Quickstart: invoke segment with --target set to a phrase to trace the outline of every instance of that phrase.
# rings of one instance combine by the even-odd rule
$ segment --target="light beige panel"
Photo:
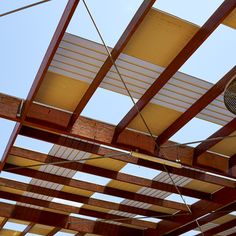
[[[147,124],[151,130],[153,134],[158,135],[162,132],[178,118],[182,113],[173,110],[165,107],[150,103],[142,110],[142,114]],[[148,132],[141,118],[137,115],[135,119],[132,121],[128,127],[137,130],[144,132]]]
[[[134,34],[126,47],[123,52],[124,53],[155,64],[161,66],[166,67],[174,58],[192,37],[197,31],[199,27],[181,19],[160,11],[155,9],[151,9],[139,27]]]
[[[219,224],[223,224],[236,218],[236,216],[228,214],[228,215],[223,216],[213,221],[212,222],[212,223]]]
[[[52,229],[53,231],[53,227],[48,226],[39,224],[35,224],[31,230],[28,232],[41,235],[47,235]]]
[[[134,193],[138,191],[141,187],[137,185],[127,183],[115,180],[112,180],[112,182],[111,180],[107,186],[122,190],[133,192],[134,192]]]
[[[159,206],[155,205],[153,205],[148,209],[151,210],[164,213],[173,214],[177,212],[176,210],[172,209]]]
[[[72,187],[66,186],[65,185],[62,189],[62,191],[75,194],[88,197],[92,195],[93,193],[93,192],[85,190]]]
[[[38,102],[57,107],[63,109],[71,111],[75,111],[74,110],[87,89],[89,85],[87,83],[64,76],[55,73],[49,72],[46,75],[37,95],[36,100]]]
[[[209,150],[211,151],[225,155],[230,156],[234,155],[236,152],[236,137],[234,138],[227,138],[218,143]],[[236,135],[236,131],[230,134],[231,136]]]
[[[222,188],[222,187],[218,185],[212,184],[197,180],[193,180],[184,186],[187,188],[191,188],[190,189],[202,191],[208,193],[213,193],[221,188]]]
[[[86,165],[87,164],[94,166],[103,168],[111,170],[118,171],[123,168],[126,164],[126,163],[110,158],[101,158],[100,160],[98,159],[90,160],[86,161]],[[93,154],[92,153],[91,158],[98,156]]]

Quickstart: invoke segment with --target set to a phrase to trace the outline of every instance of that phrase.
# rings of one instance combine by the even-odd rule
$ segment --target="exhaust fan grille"
[[[236,78],[234,78],[234,79],[230,81],[230,82],[227,86],[224,93],[224,101],[225,105],[230,112],[236,115]]]

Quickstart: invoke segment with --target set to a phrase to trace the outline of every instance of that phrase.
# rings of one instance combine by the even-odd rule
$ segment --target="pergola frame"
[[[124,225],[118,225],[105,221],[94,221],[77,218],[62,214],[22,206],[0,203],[0,216],[5,218],[0,226],[2,228],[9,218],[31,222],[20,235],[25,235],[37,224],[49,225],[55,228],[47,235],[53,235],[63,228],[77,231],[79,236],[89,233],[104,235],[144,235],[148,236],[161,235],[178,235],[225,215],[236,209],[235,201],[236,197],[235,183],[236,173],[236,152],[230,159],[207,151],[221,140],[216,140],[200,144],[195,148],[181,147],[181,158],[182,168],[168,167],[164,168],[161,164],[124,155],[119,151],[112,149],[117,148],[130,151],[136,151],[155,156],[159,156],[155,141],[148,135],[124,128],[138,115],[137,108],[133,107],[117,126],[115,126],[80,116],[84,108],[112,66],[112,61],[108,56],[92,83],[72,114],[49,107],[34,103],[35,98],[51,63],[62,38],[80,0],[69,0],[45,55],[26,100],[24,100],[0,93],[0,117],[17,122],[4,153],[0,167],[0,171],[7,171],[71,187],[110,195],[172,209],[180,211],[175,215],[169,216],[165,213],[90,198],[84,196],[22,183],[16,181],[0,178],[0,186],[46,195],[72,201],[78,201],[88,205],[152,217],[157,214],[161,217],[166,217],[158,224],[129,218],[121,220]],[[113,158],[121,162],[134,164],[198,180],[205,182],[222,186],[221,189],[212,194],[179,186],[178,190],[184,195],[201,199],[196,203],[190,206],[191,214],[185,204],[104,186],[97,185],[28,168],[18,168],[19,166],[7,163],[7,159],[10,155],[45,164],[63,161],[60,158],[19,148],[13,146],[18,134],[44,141],[102,156],[109,154],[114,154]],[[222,4],[167,67],[136,104],[140,112],[197,49],[236,7],[236,0],[225,0]],[[167,140],[218,96],[222,93],[228,81],[236,75],[236,67],[233,67],[223,78],[198,100],[161,134],[156,139],[157,145],[173,145],[173,148],[163,148],[163,157],[167,156],[171,161],[176,161],[176,144]],[[179,193],[174,185],[134,176],[79,162],[55,164],[56,166],[100,176],[130,184],[147,187],[172,193]],[[0,190],[0,196],[6,199],[48,208],[52,210],[61,210],[68,213],[75,213],[107,220],[117,219],[115,214],[80,208],[38,199]],[[111,52],[114,61],[118,58],[124,48],[151,8],[155,1],[151,0],[144,0],[137,12]],[[208,139],[230,135],[235,130],[236,124],[235,118]],[[207,231],[205,235],[210,235],[224,231],[231,228],[235,225],[235,219]],[[137,226],[141,229],[134,228],[129,226]],[[99,144],[103,144],[109,147],[103,147]]]

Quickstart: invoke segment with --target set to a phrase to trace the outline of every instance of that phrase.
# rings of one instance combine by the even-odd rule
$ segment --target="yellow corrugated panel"
[[[213,193],[221,188],[221,186],[209,183],[208,183],[201,181],[197,180],[193,180],[184,186],[187,188],[188,188],[201,191],[208,193]]]
[[[166,67],[174,58],[198,30],[199,27],[191,23],[155,9],[151,9],[139,27],[134,34],[126,47],[123,52],[127,54],[158,65],[161,66]]]
[[[74,111],[78,103],[87,89],[89,85],[88,84],[78,80],[72,79],[68,77],[49,72],[48,71],[41,86],[38,93],[37,94],[36,101],[43,103],[63,109],[71,111]]]
[[[223,22],[223,24],[224,24],[235,29],[236,29],[236,9],[234,9],[231,13]]]
[[[158,135],[163,131],[179,117],[182,113],[176,111],[165,107],[154,104],[149,103],[142,111],[142,114],[153,134]],[[139,116],[135,116],[137,117],[130,123],[128,127],[137,130],[144,132],[148,132],[142,120]]]
[[[2,229],[1,231],[0,229],[0,236],[18,236],[22,233],[21,232],[17,231],[14,231],[6,229]]]
[[[7,221],[15,223],[17,224],[21,224],[28,225],[31,223],[29,222],[20,220],[12,219],[12,218]]]
[[[213,221],[212,222],[212,223],[219,224],[223,224],[236,218],[236,216],[232,215],[228,215],[230,214],[223,216]]]
[[[231,156],[235,154],[236,146],[236,137],[234,138],[227,138],[221,141],[211,148],[210,151],[211,151],[225,155]],[[230,134],[231,136],[236,135],[236,131]]]
[[[22,166],[35,165],[42,164],[42,162],[39,162],[31,160],[16,156],[9,155],[8,160],[7,158],[7,163],[13,164],[15,165]],[[39,170],[38,169],[41,167],[39,166],[35,167],[30,167],[33,169]]]
[[[127,183],[115,180],[112,180],[112,182],[111,180],[107,186],[119,189],[128,191],[133,192],[137,192],[141,187],[137,185]]]
[[[62,191],[75,194],[83,196],[87,196],[88,197],[92,195],[93,193],[93,192],[80,189],[72,187],[66,186],[65,185],[62,189]]]
[[[102,212],[106,213],[110,211],[109,209],[99,207],[88,205],[87,206],[86,204],[81,207],[83,208],[96,211]]]
[[[33,226],[33,228],[28,232],[41,235],[46,235],[52,230],[53,230],[54,227],[47,226],[45,225],[37,224]]]
[[[126,164],[125,162],[120,162],[122,161],[115,160],[111,158],[100,158],[102,159],[98,159],[90,160],[86,161],[86,164],[92,165],[94,166],[103,168],[111,170],[118,171],[123,168]],[[92,154],[91,157],[92,158],[98,156]]]
[[[178,212],[176,210],[172,209],[159,206],[155,205],[153,205],[148,209],[155,211],[165,213],[172,214]],[[157,214],[158,216],[158,213]]]

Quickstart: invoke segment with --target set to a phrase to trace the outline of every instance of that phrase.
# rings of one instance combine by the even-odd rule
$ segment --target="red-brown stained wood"
[[[115,62],[117,58],[118,58],[122,51],[128,43],[130,39],[145,17],[155,2],[155,0],[144,0],[142,4],[137,11],[131,21],[111,52],[111,56],[114,62]],[[69,130],[72,127],[79,116],[96,90],[108,72],[111,68],[113,64],[113,63],[109,56],[108,56],[106,60],[98,72],[96,76],[87,90],[79,103],[76,108],[71,118],[70,122],[68,126]]]
[[[228,15],[234,10],[236,4],[234,0],[223,1],[222,5],[221,5],[213,14],[207,21],[197,32],[190,40],[186,45],[178,54],[150,87],[142,96],[136,104],[140,112],[148,103],[161,89],[171,78],[179,69],[189,58],[202,44]],[[128,125],[138,114],[137,108],[134,105],[132,108],[118,124],[116,130],[114,137],[114,141],[116,141],[118,137],[121,133]]]
[[[13,169],[10,168],[14,168],[18,166],[6,163],[4,168],[4,172],[5,171],[30,177],[55,183],[68,186],[93,192],[97,192],[119,197],[155,205],[178,210],[186,211],[188,210],[184,204],[172,201],[162,199],[132,192],[124,190],[122,190],[107,186],[104,186],[87,182],[77,180],[52,174],[39,171],[32,169],[27,168]]]
[[[24,236],[32,229],[35,224],[34,223],[30,223],[24,230],[25,231],[23,231],[18,235],[20,236]]]
[[[42,194],[42,193],[46,196],[55,197],[67,200],[74,201],[94,206],[108,209],[113,210],[122,211],[134,214],[142,215],[147,216],[152,216],[157,215],[166,217],[168,215],[169,217],[169,214],[161,212],[130,206],[123,204],[119,204],[111,202],[95,199],[79,195],[61,191],[46,188],[29,184],[27,184],[15,181],[2,178],[0,178],[0,186],[3,186],[23,191],[30,192],[38,194]]]
[[[120,225],[111,225],[110,223],[102,222],[98,222],[79,218],[57,213],[20,206],[7,204],[5,203],[0,203],[1,216],[15,219],[25,221],[29,221],[34,223],[52,226],[58,228],[63,228],[77,231],[87,233],[92,233],[107,236],[113,235],[114,236],[129,236],[131,235],[142,236],[143,234],[142,230],[135,229]]]
[[[192,210],[193,214],[192,215],[184,216],[180,216],[175,218],[175,223],[173,224],[170,222],[164,220],[158,223],[157,229],[160,234],[160,235],[164,235],[173,236],[181,234],[197,227],[196,220],[197,219],[213,211],[219,210],[224,207],[227,207],[227,205],[234,203],[235,199],[236,199],[236,195],[233,189],[230,189],[225,187],[214,193],[212,197],[218,202],[218,204],[214,203],[210,204],[206,202],[208,201],[202,200],[197,202],[192,205]],[[177,222],[178,226],[175,226]]]
[[[84,208],[81,208],[69,205],[65,205],[60,203],[53,202],[21,195],[16,195],[18,194],[8,192],[0,191],[1,198],[23,203],[30,204],[37,206],[48,208],[54,210],[63,211],[68,213],[72,213],[84,215],[94,217],[101,219],[105,219],[110,220],[115,219],[118,223],[119,221],[119,216],[114,214],[97,211]],[[125,221],[123,218],[120,222],[127,224],[130,224],[136,226],[147,228],[156,228],[156,224],[151,222],[134,219],[130,219],[128,217]]]
[[[141,187],[146,187],[178,194],[178,192],[175,187],[171,184],[163,183],[156,181],[138,177],[136,176],[126,174],[111,170],[106,169],[99,167],[94,166],[84,163],[76,162],[71,163],[55,164],[54,165],[66,168],[71,170],[80,171],[91,174],[124,182],[137,185]],[[22,149],[17,147],[13,147],[10,154],[16,156],[26,158],[26,159],[46,163],[51,163],[64,161],[64,159],[39,153],[34,152],[29,150]],[[211,200],[211,195],[207,193],[195,190],[194,190],[179,186],[179,190],[183,195],[201,199]]]
[[[222,224],[206,231],[204,232],[204,236],[208,236],[217,235],[222,232],[235,227],[236,225],[236,219],[234,219],[230,221]],[[195,236],[200,236],[203,234],[198,234]]]
[[[236,130],[236,118],[234,118],[227,124],[221,128],[213,134],[207,138],[207,140],[220,137],[224,137],[229,135]],[[194,155],[194,159],[197,159],[202,154],[215,145],[219,142],[223,140],[221,139],[217,139],[219,140],[214,140],[200,143],[196,148],[195,146]]]
[[[49,67],[58,47],[63,36],[70,21],[79,2],[79,0],[69,0],[67,4],[59,22],[52,38],[45,55],[37,73],[33,83],[27,96],[23,109],[21,113],[20,121],[21,122],[16,124],[14,129],[11,135],[9,140],[2,157],[1,162],[0,169],[0,173],[3,168],[11,148],[12,147],[21,128],[22,124],[26,117],[31,105],[33,102],[41,85]]]
[[[203,95],[192,105],[175,121],[165,130],[158,136],[156,140],[159,145],[163,144],[165,142],[184,126],[186,124],[200,112],[214,100],[224,91],[225,87],[228,83],[236,74],[236,66],[235,66],[220,80],[210,89]],[[213,142],[206,142],[202,144],[209,145],[215,143]],[[235,118],[234,125],[234,130],[236,126],[236,120]],[[224,132],[221,133],[224,134]],[[226,135],[221,135],[224,136]]]
[[[129,163],[135,164],[154,169],[162,171],[166,171],[163,165],[146,160],[140,159],[130,156],[127,159],[127,156],[121,156],[120,157],[121,152],[110,149],[94,144],[84,142],[81,140],[77,140],[62,136],[24,126],[21,130],[20,134],[30,137],[64,146],[76,149],[95,154],[102,155],[112,155],[118,154],[119,156],[113,156],[113,159]],[[186,166],[184,164],[182,169],[171,167],[167,167],[168,171],[171,173],[186,177],[193,178],[207,182],[217,184],[222,186],[235,187],[235,183],[230,180],[216,176],[211,175],[188,168],[188,166],[192,167],[192,160],[193,148],[184,148],[181,152],[180,158],[182,163],[187,163]],[[209,171],[208,167],[209,168],[213,168],[215,164],[217,169],[224,169],[220,172],[216,170],[212,171],[216,173],[228,176],[230,174],[225,172],[228,171],[228,160],[216,155],[216,154],[207,153],[199,159],[201,164],[205,164],[205,167],[200,169]],[[175,147],[174,149],[168,149],[167,155],[170,160],[175,160],[176,156],[176,151]],[[206,158],[203,157],[206,155]]]

